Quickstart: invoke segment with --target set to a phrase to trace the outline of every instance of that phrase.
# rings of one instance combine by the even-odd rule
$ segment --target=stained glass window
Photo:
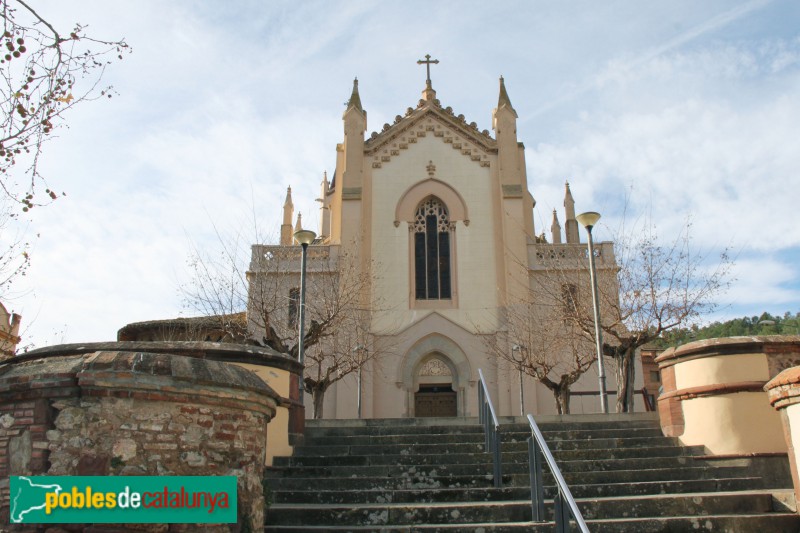
[[[419,205],[415,214],[414,239],[415,298],[419,300],[430,299],[451,299],[450,251],[450,224],[447,210],[444,204],[436,197],[430,196]]]

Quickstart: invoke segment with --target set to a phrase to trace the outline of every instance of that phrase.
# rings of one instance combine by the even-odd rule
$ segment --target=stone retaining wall
[[[264,502],[262,485],[268,422],[273,418],[281,397],[253,373],[232,364],[172,354],[123,351],[99,351],[74,355],[28,356],[0,365],[0,474],[4,477],[0,499],[1,518],[8,524],[8,475],[227,475],[238,477],[239,523],[211,528],[216,531],[263,530]],[[195,531],[199,526],[174,524],[169,526],[151,525],[143,529],[155,531]],[[112,530],[98,525],[92,531]]]

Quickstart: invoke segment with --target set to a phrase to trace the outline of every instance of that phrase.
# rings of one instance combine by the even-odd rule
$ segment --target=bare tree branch
[[[298,358],[298,323],[301,247],[261,244],[245,247],[242,236],[225,237],[215,228],[220,244],[219,250],[211,254],[195,250],[189,261],[193,279],[182,288],[187,306],[204,315],[223,317],[247,310],[247,330],[230,333],[245,342],[268,346],[293,358]],[[304,388],[312,394],[314,404],[314,416],[320,419],[325,392],[330,386],[386,354],[388,349],[377,342],[370,331],[371,313],[370,309],[371,277],[362,274],[354,244],[349,246],[331,245],[313,245],[308,248],[308,262],[306,312],[307,325],[304,334],[304,349],[305,361]],[[245,258],[249,248],[249,264]]]
[[[54,25],[24,0],[2,0],[0,11],[3,21],[3,31],[0,42],[4,55],[0,56],[0,107],[2,114],[0,125],[0,187],[7,197],[22,206],[23,211],[56,199],[59,195],[50,188],[38,168],[44,143],[51,138],[56,129],[66,126],[66,112],[82,102],[106,96],[110,98],[114,92],[111,86],[101,87],[100,82],[106,66],[131,51],[124,39],[113,41],[97,39],[87,35],[85,26],[76,23],[68,34],[59,32]],[[11,172],[18,163],[24,163],[23,180],[13,178]],[[37,183],[46,187],[44,201],[37,191]]]
[[[617,270],[614,274],[598,272],[598,284],[605,355],[614,359],[617,382],[617,412],[627,412],[633,410],[633,401],[635,373],[634,360],[637,349],[657,339],[670,329],[690,326],[716,307],[716,297],[729,286],[729,277],[732,263],[726,251],[721,254],[718,261],[711,261],[691,247],[691,222],[687,221],[679,235],[664,245],[658,238],[653,225],[645,220],[617,234],[615,244]],[[552,261],[544,277],[548,282],[539,285],[545,289],[573,279],[581,293],[590,294],[588,272],[579,280],[572,274],[578,267],[574,261]],[[594,338],[594,320],[591,307],[584,304],[563,308],[563,319],[589,338]]]

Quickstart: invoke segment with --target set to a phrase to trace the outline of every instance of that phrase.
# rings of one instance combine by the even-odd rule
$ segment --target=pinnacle
[[[510,101],[504,82],[504,79],[501,75],[500,80],[500,91],[498,103],[497,108],[499,109],[504,106],[507,106],[516,116],[516,112],[513,107]]]
[[[347,110],[354,108],[359,111],[363,111],[363,110],[358,90],[358,80],[359,79],[355,78],[353,84],[353,89],[349,100],[347,106]]]
[[[565,202],[568,200],[574,202],[569,184],[568,180],[566,183],[565,181]]]

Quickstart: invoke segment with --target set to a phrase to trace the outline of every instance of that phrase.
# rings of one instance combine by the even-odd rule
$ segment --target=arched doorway
[[[417,411],[417,393],[438,395],[429,398],[443,404],[453,405],[451,399],[455,398],[455,413],[446,416],[466,416],[467,411],[466,400],[467,387],[470,387],[471,366],[465,353],[453,340],[439,333],[433,333],[420,338],[406,353],[402,362],[398,367],[397,385],[406,392],[406,416],[413,417],[421,416]],[[438,412],[446,407],[440,406],[433,412]],[[452,413],[452,407],[448,407],[448,413]]]
[[[457,394],[453,387],[453,371],[445,356],[438,354],[434,354],[422,361],[416,374],[417,390],[414,396],[414,412],[416,417],[456,417],[458,409]]]

